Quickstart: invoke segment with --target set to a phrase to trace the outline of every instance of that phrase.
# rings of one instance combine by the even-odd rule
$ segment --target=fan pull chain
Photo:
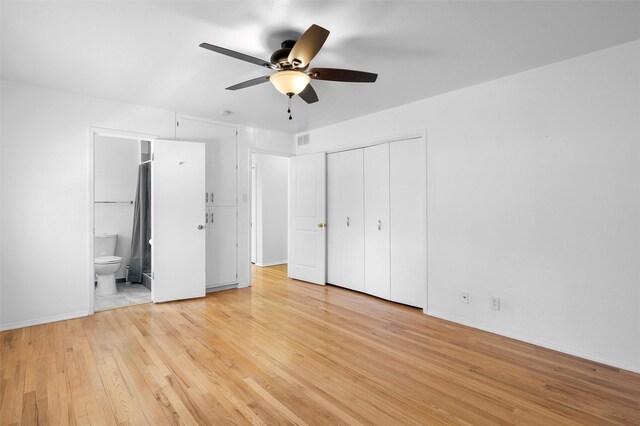
[[[289,113],[289,120],[292,120],[291,109],[291,104],[292,94],[289,94],[288,97],[289,97],[288,102],[288,108],[287,113]]]

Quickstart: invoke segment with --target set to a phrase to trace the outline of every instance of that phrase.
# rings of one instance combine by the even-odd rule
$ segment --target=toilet
[[[117,293],[115,274],[119,269],[122,261],[121,257],[115,256],[115,252],[117,240],[117,234],[96,234],[94,242],[95,257],[94,260],[94,270],[97,280],[96,295],[103,296],[115,294]]]

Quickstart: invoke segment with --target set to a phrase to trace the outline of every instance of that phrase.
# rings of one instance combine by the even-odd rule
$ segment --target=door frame
[[[248,161],[248,181],[249,191],[248,195],[249,209],[249,221],[248,244],[249,249],[248,252],[249,276],[249,281],[248,286],[252,286],[253,272],[253,266],[251,262],[251,257],[253,248],[252,239],[251,217],[253,209],[253,198],[255,189],[253,188],[252,175],[252,162],[254,154],[275,156],[276,157],[281,157],[289,159],[296,156],[295,155],[276,151],[273,151],[250,147],[247,151]],[[287,185],[288,198],[289,198],[288,187]],[[287,231],[288,233],[288,226]],[[287,239],[288,241],[288,234]]]
[[[250,224],[251,242],[249,246],[250,256],[250,264],[257,264],[257,244],[258,240],[257,217],[257,212],[253,211],[256,206],[255,200],[257,200],[257,195],[254,189],[257,184],[257,172],[258,174],[257,164],[254,165],[253,153],[250,159],[250,168],[251,172],[250,177],[249,192],[251,199],[249,206],[250,206]],[[254,212],[256,214],[254,219]],[[255,249],[255,255],[253,254]]]
[[[95,313],[94,308],[94,246],[95,224],[95,142],[96,136],[104,136],[125,139],[143,141],[152,141],[160,137],[157,135],[149,134],[105,128],[90,126],[88,131],[87,184],[87,247],[89,255],[86,266],[87,291],[88,305],[88,315],[92,315]]]

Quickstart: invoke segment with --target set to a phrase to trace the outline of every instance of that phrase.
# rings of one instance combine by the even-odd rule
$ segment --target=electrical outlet
[[[496,310],[499,311],[500,309],[500,298],[498,297],[490,297],[490,307],[492,310]]]
[[[468,304],[469,302],[469,293],[467,292],[463,292],[461,295],[461,302],[464,304]]]

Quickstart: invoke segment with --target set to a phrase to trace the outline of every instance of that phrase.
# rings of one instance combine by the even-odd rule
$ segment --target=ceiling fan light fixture
[[[296,95],[303,91],[310,81],[310,77],[303,72],[291,70],[283,70],[275,73],[269,77],[270,82],[274,85],[277,90],[283,94],[287,95],[291,94]]]

